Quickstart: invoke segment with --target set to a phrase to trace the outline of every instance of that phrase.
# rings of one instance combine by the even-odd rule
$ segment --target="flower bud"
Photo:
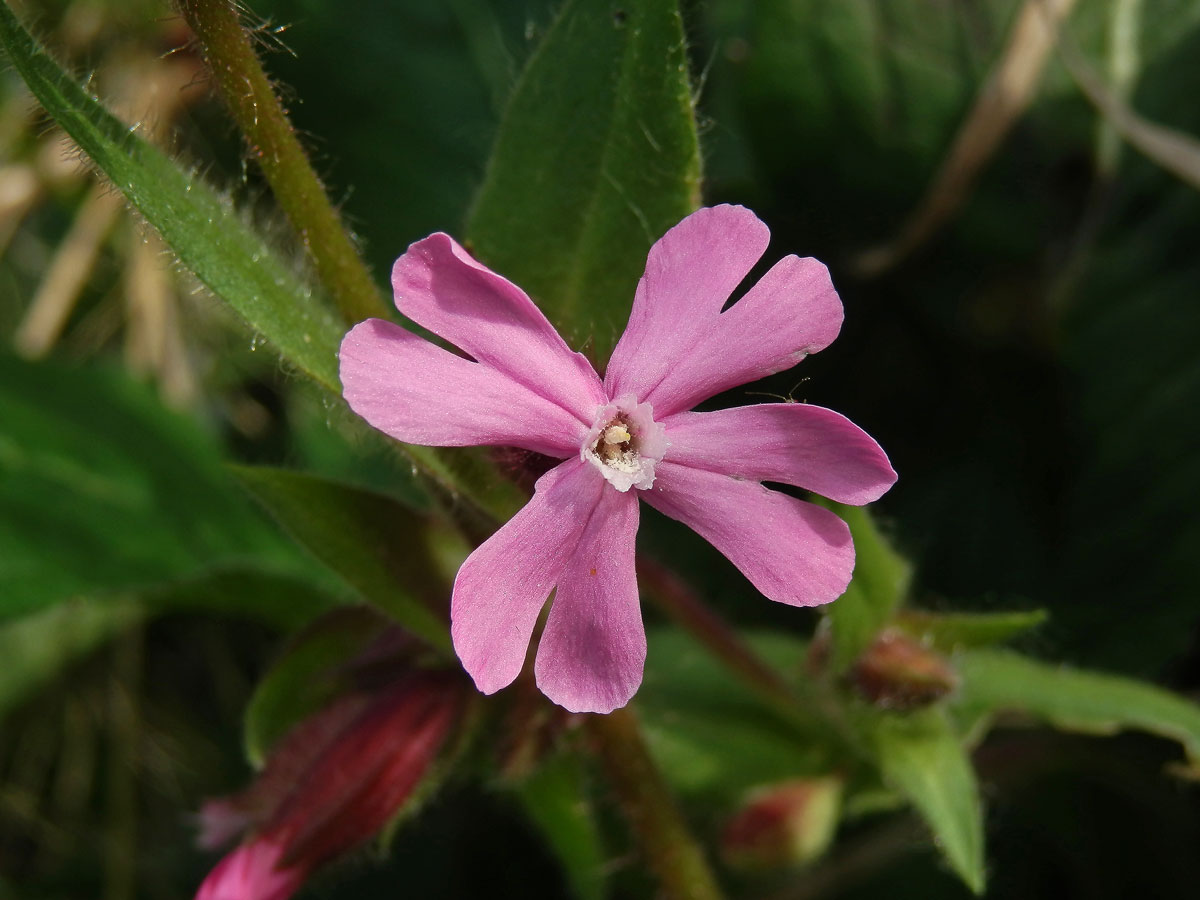
[[[918,640],[896,629],[888,629],[880,634],[854,665],[849,674],[849,680],[861,695],[874,704],[884,708],[904,710],[927,705],[950,693],[958,684],[958,676],[947,660]]]
[[[839,818],[842,784],[840,778],[830,777],[802,778],[776,784],[754,792],[724,828],[721,839],[722,856],[729,864],[743,868],[769,868],[809,862],[822,854],[832,841]]]
[[[429,771],[441,745],[462,714],[467,698],[466,682],[455,673],[416,670],[369,698],[351,694],[299,724],[272,752],[260,777],[242,795],[208,803],[201,815],[202,841],[211,844],[247,823],[252,829],[248,840],[223,859],[202,884],[195,900],[287,900],[316,867],[366,842],[393,819]]]

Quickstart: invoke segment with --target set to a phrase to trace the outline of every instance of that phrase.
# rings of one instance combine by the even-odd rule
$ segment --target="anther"
[[[605,430],[602,439],[605,444],[612,445],[616,445],[630,442],[632,437],[626,426],[620,423],[608,426]]]

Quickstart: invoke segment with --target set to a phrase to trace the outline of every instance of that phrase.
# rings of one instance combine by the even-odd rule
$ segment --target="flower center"
[[[595,466],[617,490],[624,492],[633,487],[645,490],[653,485],[655,464],[662,458],[668,446],[663,427],[654,421],[652,406],[647,403],[638,403],[632,395],[625,395],[598,409],[595,421],[581,447],[581,459]]]

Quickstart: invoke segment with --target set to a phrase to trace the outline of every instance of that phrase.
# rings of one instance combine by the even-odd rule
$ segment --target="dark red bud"
[[[202,885],[196,900],[286,900],[317,866],[368,841],[398,813],[431,769],[441,747],[464,712],[470,693],[464,678],[457,672],[416,670],[374,694],[348,694],[299,724],[274,748],[260,777],[241,795],[208,803],[201,815],[203,844],[210,845],[233,836],[242,825],[254,829],[250,839],[223,859]]]
[[[431,766],[443,742],[463,710],[467,696],[463,679],[449,673],[417,673],[395,688],[379,696],[310,767],[303,781],[279,810],[267,830],[286,835],[284,862],[303,860],[320,863],[368,840],[395,816]]]

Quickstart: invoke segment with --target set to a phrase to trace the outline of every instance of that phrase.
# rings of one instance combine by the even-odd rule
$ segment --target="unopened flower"
[[[721,854],[728,863],[745,868],[766,868],[809,862],[823,854],[834,838],[841,810],[842,782],[838,777],[798,778],[756,790],[724,827],[720,841]]]
[[[475,261],[449,236],[438,233],[414,244],[393,268],[393,287],[400,312],[470,356],[459,356],[385,320],[371,319],[354,327],[340,345],[341,377],[348,404],[373,426],[404,442],[438,446],[509,445],[564,460],[539,479],[531,501],[466,560],[456,578],[452,599],[452,634],[456,651],[480,690],[489,694],[511,683],[520,672],[539,613],[551,591],[556,590],[535,661],[536,682],[545,694],[571,711],[608,712],[627,703],[641,681],[646,646],[633,564],[640,499],[697,531],[733,562],[767,598],[806,607],[831,601],[845,591],[855,557],[847,526],[829,510],[764,487],[764,480],[795,485],[844,503],[862,504],[878,498],[896,479],[883,450],[858,427],[831,410],[799,403],[768,404],[700,413],[688,410],[723,390],[787,369],[836,338],[843,311],[824,264],[788,255],[726,311],[724,304],[766,250],[770,231],[752,212],[737,206],[701,209],[672,228],[651,249],[628,322],[602,380],[582,355],[573,353],[524,291]]]
[[[195,900],[287,900],[320,865],[368,841],[402,809],[431,767],[442,744],[463,711],[465,682],[457,673],[417,671],[374,695],[349,694],[296,726],[272,752],[260,777],[242,794],[209,802],[201,813],[201,845],[211,848],[247,830],[248,838],[214,868],[199,889]]]
[[[885,708],[906,710],[928,705],[951,693],[958,685],[958,675],[946,658],[922,641],[895,628],[888,628],[878,635],[855,663],[848,674],[850,682],[860,694],[875,705]]]

